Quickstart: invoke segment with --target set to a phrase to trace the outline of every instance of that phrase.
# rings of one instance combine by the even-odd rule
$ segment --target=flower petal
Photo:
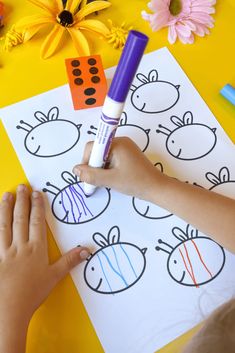
[[[42,46],[41,51],[41,56],[44,60],[45,59],[49,57],[54,53],[58,46],[65,31],[65,27],[61,26],[58,24],[56,24],[52,30],[46,38]]]
[[[187,26],[188,26],[188,27],[191,31],[195,31],[196,29],[196,25],[193,21],[189,19],[189,20],[187,19],[185,20],[180,21],[183,23],[181,24],[183,24]]]
[[[203,6],[193,5],[192,8],[192,12],[200,12],[204,13],[211,14],[215,13],[215,8],[213,7],[204,6],[203,8]]]
[[[81,1],[82,0],[66,0],[65,10],[70,11],[68,12],[72,12],[72,6],[74,9],[76,3],[77,7],[78,7]]]
[[[194,37],[192,33],[191,34],[190,36],[186,37],[177,31],[177,29],[176,27],[177,34],[180,41],[184,44],[193,44],[194,40]]]
[[[26,30],[37,25],[39,25],[51,23],[55,23],[55,20],[53,16],[47,15],[49,16],[39,15],[30,15],[32,16],[27,16],[18,21],[15,25],[15,29],[18,31],[21,31]]]
[[[24,32],[23,37],[24,42],[25,42],[31,39],[44,25],[45,24],[39,24],[35,26],[33,26],[29,29],[28,29]]]
[[[177,32],[176,34],[175,26],[169,26],[168,33],[168,40],[170,44],[174,44],[177,38]]]
[[[112,4],[107,1],[101,1],[97,0],[90,3],[81,8],[78,12],[74,17],[75,21],[75,24],[80,21],[85,17],[92,13],[96,12],[97,11],[102,10],[109,7]]]
[[[204,34],[209,34],[210,33],[206,26],[197,24],[196,28],[194,32],[196,34],[201,37],[203,37],[206,35]]]
[[[62,0],[28,0],[29,1],[35,5],[51,13],[51,14],[55,14],[55,12],[62,10]]]
[[[58,12],[64,11],[62,10],[64,9],[62,0],[54,0],[55,5],[57,6]]]
[[[76,13],[79,6],[80,5],[82,0],[73,0],[71,1],[67,1],[66,8],[67,10],[67,5],[69,2],[69,11],[73,14],[75,14]]]
[[[87,30],[95,32],[100,34],[104,36],[108,35],[109,31],[105,24],[98,20],[94,20],[90,19],[91,20],[84,20],[79,22],[75,27],[75,28],[80,29],[87,29]]]
[[[187,38],[191,36],[191,31],[189,27],[180,23],[177,23],[175,27],[178,34],[179,35],[183,36],[181,37]]]
[[[150,21],[150,16],[152,16],[145,11],[142,11],[141,14],[142,18],[147,21]]]
[[[86,56],[90,55],[90,51],[88,43],[85,37],[81,32],[80,30],[73,28],[69,27],[71,28],[67,28],[68,31],[72,39],[74,44],[77,51],[80,56]]]

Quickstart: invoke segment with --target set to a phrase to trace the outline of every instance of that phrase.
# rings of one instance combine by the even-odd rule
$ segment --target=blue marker
[[[94,167],[104,167],[107,160],[111,144],[118,126],[120,117],[122,113],[127,95],[138,67],[148,41],[148,37],[143,33],[132,30],[130,31],[115,73],[109,90],[104,102],[95,140],[89,161],[89,166]],[[92,195],[96,187],[90,184],[84,183],[84,192],[87,196]]]
[[[223,96],[225,98],[229,101],[234,105],[235,105],[235,88],[229,84],[228,84],[224,86],[220,92]]]

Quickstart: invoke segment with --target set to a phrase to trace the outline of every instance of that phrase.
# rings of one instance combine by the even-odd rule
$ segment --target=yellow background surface
[[[147,8],[147,0],[127,0],[123,1],[111,0],[112,7],[98,14],[99,19],[105,21],[109,18],[119,25],[124,21],[138,30],[145,32],[150,38],[147,52],[155,50],[164,46],[168,47],[210,108],[231,139],[235,142],[235,107],[220,96],[219,91],[225,84],[230,83],[235,87],[235,0],[218,0],[216,5],[215,26],[211,31],[211,35],[204,38],[197,38],[194,45],[184,45],[178,42],[171,46],[167,41],[167,29],[153,33],[146,22],[140,16],[140,11]],[[54,290],[45,302],[34,315],[30,325],[27,343],[27,353],[101,353],[103,350],[77,292],[71,279],[68,275]],[[48,60],[42,60],[39,55],[40,47],[47,31],[43,31],[26,44],[17,46],[9,53],[4,52],[1,47],[0,66],[0,107],[14,103],[41,93],[66,83],[67,79],[64,62],[65,58],[78,56],[69,37],[66,37],[56,54]],[[22,168],[3,128],[0,123],[0,197],[4,191],[14,191],[18,183],[28,183]],[[11,25],[24,16],[37,13],[41,11],[25,0],[6,0],[6,24],[0,35],[4,35]],[[92,54],[101,54],[105,68],[116,65],[121,52],[113,49],[107,42],[101,40],[96,36],[89,35]],[[196,330],[193,330],[160,350],[161,353],[180,352],[183,346]],[[50,261],[55,260],[61,255],[50,232],[48,230],[49,251]]]

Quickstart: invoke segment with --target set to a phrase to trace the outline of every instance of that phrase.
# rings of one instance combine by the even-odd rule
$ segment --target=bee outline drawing
[[[168,254],[167,265],[167,270],[171,278],[179,284],[186,286],[191,286],[198,287],[214,280],[221,272],[225,264],[225,252],[222,246],[210,238],[205,236],[199,236],[197,228],[196,230],[188,224],[185,231],[176,226],[172,230],[173,236],[181,242],[174,247],[160,239],[158,239],[158,246],[155,247],[155,250],[164,252]]]
[[[146,260],[145,255],[147,248],[140,249],[138,246],[132,243],[120,241],[120,230],[118,226],[113,226],[109,231],[107,237],[98,232],[94,233],[92,237],[94,242],[100,247],[97,251],[88,258],[84,270],[84,280],[88,287],[94,291],[101,294],[115,294],[126,290],[136,284],[142,276],[146,267]]]
[[[37,110],[34,114],[35,118],[39,121],[39,125],[33,126],[20,119],[20,125],[15,126],[17,129],[21,129],[27,132],[24,142],[25,149],[31,154],[37,157],[48,158],[58,156],[63,154],[71,150],[78,142],[80,138],[80,129],[83,124],[76,124],[69,120],[62,119],[58,119],[59,115],[59,111],[58,107],[52,107],[49,111],[47,115]],[[62,138],[65,134],[69,136],[69,138]]]

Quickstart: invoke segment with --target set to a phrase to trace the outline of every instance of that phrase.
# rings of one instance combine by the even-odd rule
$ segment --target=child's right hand
[[[85,148],[82,164],[77,165],[73,168],[73,172],[84,182],[97,186],[103,186],[112,188],[122,193],[126,194],[147,200],[151,200],[152,189],[154,184],[156,190],[156,183],[160,188],[165,176],[156,168],[152,164],[145,156],[135,143],[130,139],[126,137],[114,138],[109,156],[109,165],[108,169],[94,168],[88,166],[89,158],[92,150],[93,142],[88,142]]]

